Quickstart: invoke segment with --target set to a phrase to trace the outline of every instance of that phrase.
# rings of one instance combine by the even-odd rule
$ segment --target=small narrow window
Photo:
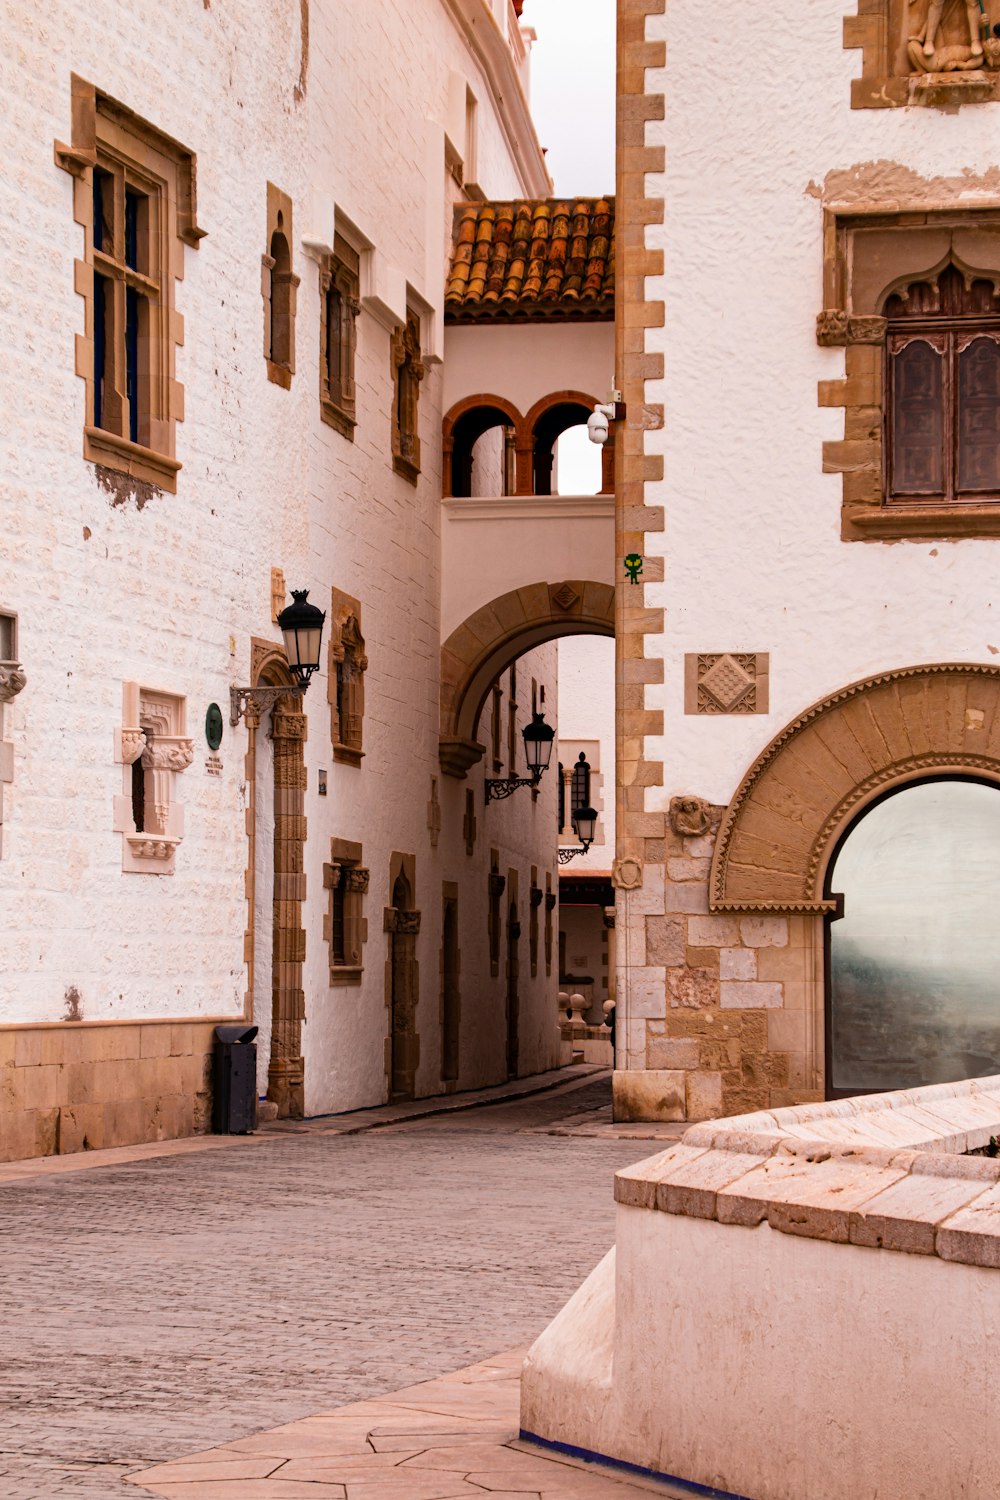
[[[394,386],[392,430],[392,453],[394,469],[414,484],[420,472],[420,449],[418,416],[419,386],[425,372],[421,354],[420,319],[415,312],[409,310],[405,326],[396,330],[391,347],[391,357]]]
[[[344,878],[344,870],[342,866],[340,872],[341,878],[332,892],[331,907],[331,964],[336,967],[343,967],[347,964],[345,945],[345,910],[346,882]]]
[[[141,756],[131,765],[131,783],[132,815],[136,833],[145,832],[145,775]]]
[[[585,753],[581,751],[573,768],[571,784],[571,820],[575,823],[576,816],[580,810],[590,805],[591,768],[586,759]]]
[[[292,203],[289,196],[268,182],[267,187],[267,251],[262,257],[262,294],[264,305],[264,350],[268,379],[286,389],[290,388],[295,368],[295,330],[296,296],[299,279],[293,271],[291,246],[294,242],[292,220]]]
[[[334,253],[323,261],[320,276],[321,306],[320,392],[321,414],[324,421],[352,441],[356,422],[355,371],[356,339],[356,320],[360,310],[359,287],[359,255],[337,234],[334,244]]]

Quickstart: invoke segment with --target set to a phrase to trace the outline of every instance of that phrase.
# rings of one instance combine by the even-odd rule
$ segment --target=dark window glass
[[[571,784],[571,817],[574,818],[581,809],[590,805],[590,786],[591,768],[585,757],[584,753],[580,752],[579,758],[573,769]]]
[[[95,274],[94,279],[94,424],[98,427],[103,427],[105,386],[108,354],[107,328],[112,288],[105,277]]]
[[[129,406],[129,436],[132,442],[139,443],[140,418],[139,335],[141,296],[133,287],[126,287],[126,327],[125,331],[126,355],[126,387]]]
[[[140,756],[137,760],[132,763],[131,772],[132,814],[136,832],[144,832],[145,773]]]
[[[327,378],[331,392],[335,394],[339,392],[342,375],[342,299],[337,287],[331,284],[326,299],[327,363]]]
[[[332,894],[331,933],[331,946],[332,964],[339,966],[346,965],[345,932],[345,893],[346,870],[340,867],[340,879]]]

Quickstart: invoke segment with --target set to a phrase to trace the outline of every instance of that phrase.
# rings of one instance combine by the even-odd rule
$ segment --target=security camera
[[[613,404],[598,404],[588,418],[587,423],[588,436],[591,442],[601,445],[607,444],[609,437],[609,423],[614,418],[615,408]]]

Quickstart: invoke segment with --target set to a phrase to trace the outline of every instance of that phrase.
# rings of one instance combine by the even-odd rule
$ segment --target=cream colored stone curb
[[[1000,1267],[1000,1161],[962,1154],[986,1145],[1000,1130],[1000,1075],[990,1078],[753,1114],[691,1126],[677,1146],[615,1175],[615,1198],[622,1205],[749,1227],[766,1222],[780,1232],[839,1243],[902,1251],[985,1267]]]

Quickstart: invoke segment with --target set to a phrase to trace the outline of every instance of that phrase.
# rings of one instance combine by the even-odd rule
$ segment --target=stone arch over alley
[[[476,739],[481,711],[492,684],[511,663],[531,648],[566,636],[587,634],[615,636],[615,590],[612,583],[574,579],[554,583],[538,582],[504,593],[470,615],[445,641],[442,648],[441,689],[440,760],[446,774],[462,777],[482,756],[482,747]]]

